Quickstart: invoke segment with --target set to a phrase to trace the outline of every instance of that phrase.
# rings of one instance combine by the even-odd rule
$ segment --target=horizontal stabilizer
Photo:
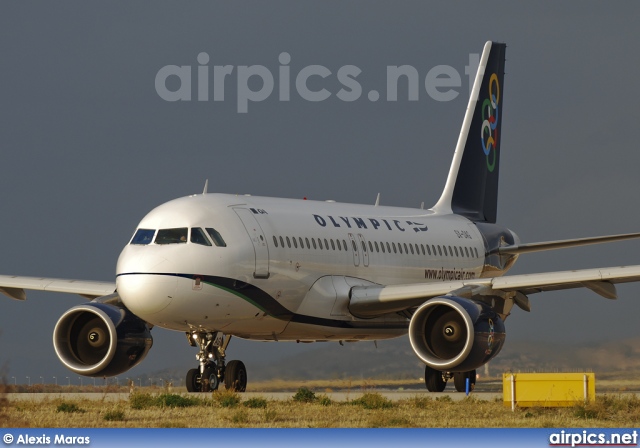
[[[612,235],[604,236],[573,239],[523,244],[499,247],[492,253],[507,254],[519,254],[543,251],[589,245],[627,240],[636,238],[640,238],[640,233],[631,233],[627,234]]]

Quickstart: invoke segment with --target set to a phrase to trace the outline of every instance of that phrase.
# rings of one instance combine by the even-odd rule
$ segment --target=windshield
[[[188,229],[186,228],[160,229],[158,232],[155,241],[156,244],[176,244],[187,243]]]
[[[155,233],[155,229],[138,229],[135,233],[131,241],[131,244],[140,245],[145,245],[150,244],[153,239]]]

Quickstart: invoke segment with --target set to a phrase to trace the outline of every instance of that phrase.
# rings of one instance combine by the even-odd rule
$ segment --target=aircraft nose
[[[135,314],[143,319],[160,312],[169,306],[176,294],[178,277],[174,274],[178,273],[175,254],[168,253],[161,248],[127,246],[121,254],[118,261],[116,283],[118,293],[126,307]]]
[[[141,318],[152,315],[161,311],[170,305],[176,292],[178,277],[164,274],[132,273],[118,275],[116,280],[117,290],[120,297],[127,308]]]

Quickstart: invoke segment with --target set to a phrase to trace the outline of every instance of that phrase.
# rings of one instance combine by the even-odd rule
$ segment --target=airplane
[[[485,43],[447,180],[439,200],[431,209],[364,205],[319,201],[208,193],[206,182],[203,193],[172,200],[153,209],[141,221],[118,258],[115,283],[0,275],[0,292],[16,300],[26,300],[25,290],[41,290],[77,294],[91,300],[68,309],[58,320],[53,333],[54,350],[62,363],[76,374],[92,377],[116,376],[139,364],[152,347],[151,329],[156,326],[185,333],[188,344],[197,348],[197,366],[188,370],[185,383],[189,392],[209,392],[223,386],[242,393],[247,388],[247,370],[242,360],[227,361],[227,350],[232,336],[253,340],[306,342],[382,340],[408,334],[412,349],[424,365],[426,390],[441,393],[450,379],[459,392],[476,382],[476,370],[498,355],[506,340],[505,321],[514,306],[530,311],[529,295],[540,292],[585,287],[606,298],[616,299],[616,283],[640,281],[640,265],[505,276],[521,254],[639,238],[639,233],[523,244],[513,231],[496,223],[506,44],[490,42]]]

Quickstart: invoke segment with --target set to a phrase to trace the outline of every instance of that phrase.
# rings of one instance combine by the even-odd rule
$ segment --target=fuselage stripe
[[[118,274],[118,276],[133,275],[148,275],[177,277],[192,280],[200,278],[203,283],[221,289],[246,301],[274,318],[290,322],[328,327],[341,328],[376,329],[380,328],[389,329],[408,329],[408,322],[402,323],[397,322],[386,324],[382,322],[358,321],[349,321],[323,318],[293,313],[274,299],[271,295],[254,285],[230,278],[223,277],[192,274],[170,273],[132,272]],[[243,293],[239,292],[238,288],[242,289]]]

